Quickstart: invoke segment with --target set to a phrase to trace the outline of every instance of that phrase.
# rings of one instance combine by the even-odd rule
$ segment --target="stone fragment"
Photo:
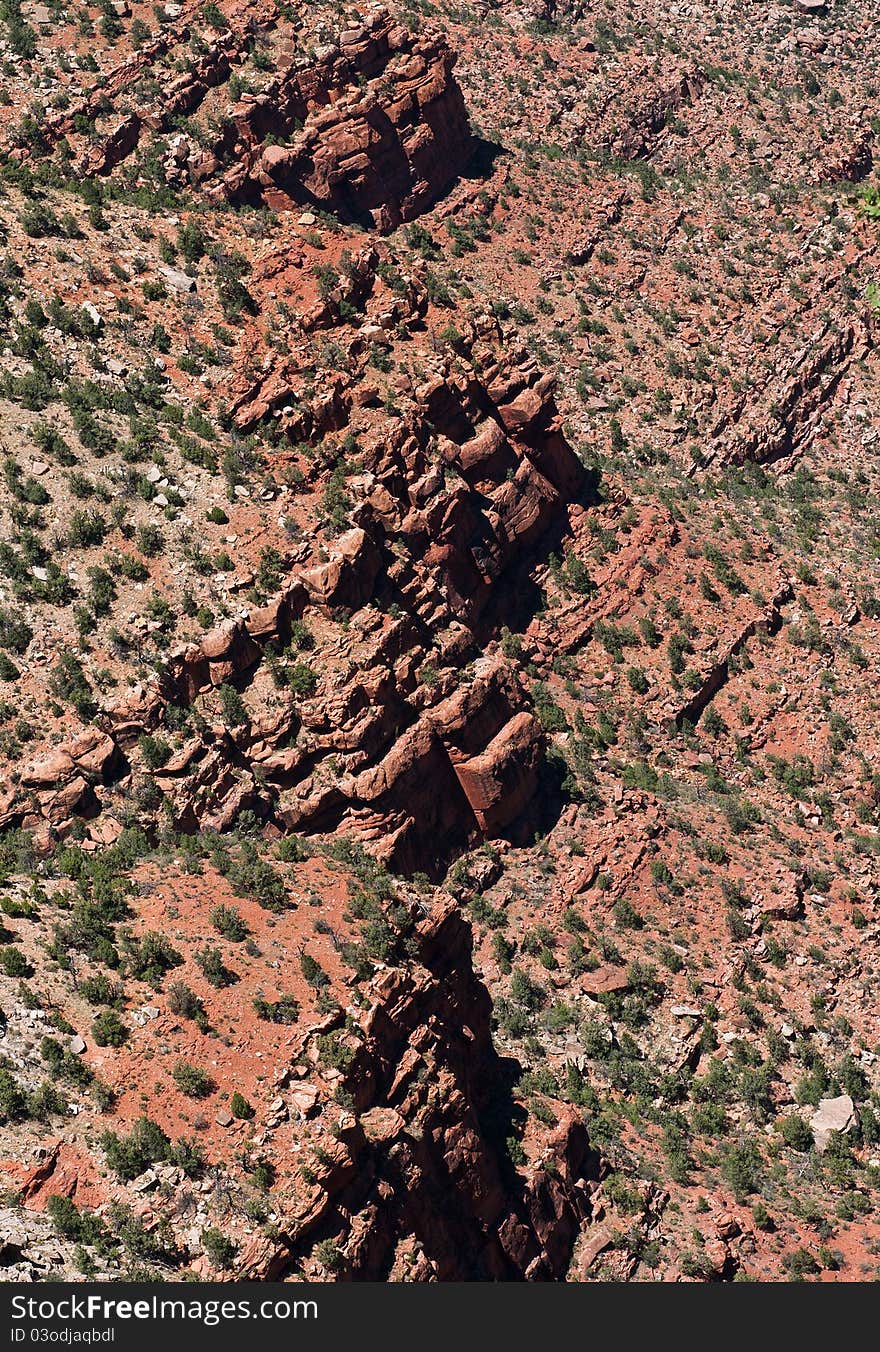
[[[849,1095],[844,1094],[833,1098],[824,1098],[820,1100],[817,1110],[813,1115],[810,1122],[816,1147],[821,1153],[826,1149],[833,1132],[847,1133],[854,1127],[858,1119],[854,1103]]]

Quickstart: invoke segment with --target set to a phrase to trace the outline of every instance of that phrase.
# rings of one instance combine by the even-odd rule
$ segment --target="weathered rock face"
[[[231,125],[208,151],[189,157],[188,166],[193,178],[204,183],[208,195],[233,201],[263,200],[277,209],[308,203],[334,211],[343,219],[364,222],[383,232],[414,218],[448,188],[469,160],[473,147],[463,96],[453,74],[455,57],[442,39],[429,35],[415,37],[380,10],[363,27],[342,32],[337,44],[309,66],[292,66],[261,93],[238,104]]]
[[[810,1125],[816,1147],[821,1152],[826,1151],[833,1132],[847,1133],[851,1131],[858,1121],[858,1116],[852,1099],[847,1093],[833,1098],[822,1098],[816,1111],[811,1118]]]
[[[550,379],[529,363],[437,375],[414,391],[414,410],[384,425],[381,437],[361,445],[363,470],[352,482],[353,526],[289,572],[285,588],[270,604],[211,630],[198,642],[172,652],[153,692],[139,692],[101,714],[102,732],[92,731],[22,772],[18,813],[6,803],[3,820],[37,825],[41,818],[63,833],[73,816],[97,817],[102,808],[102,787],[116,780],[124,790],[132,769],[120,748],[130,753],[142,732],[153,731],[168,705],[190,705],[229,683],[243,690],[265,679],[264,658],[287,645],[295,620],[347,614],[359,633],[358,661],[304,694],[272,693],[276,711],[226,730],[214,722],[193,737],[153,774],[181,829],[226,828],[245,810],[280,830],[306,833],[354,831],[388,862],[405,871],[439,871],[455,854],[483,838],[520,836],[531,821],[543,754],[543,734],[513,669],[502,656],[481,658],[480,649],[518,600],[517,576],[546,541],[566,528],[568,504],[580,491],[585,471],[563,435]],[[471,664],[464,679],[454,671]]]
[[[447,1280],[552,1280],[565,1274],[580,1223],[591,1211],[591,1184],[599,1179],[600,1161],[577,1114],[565,1108],[545,1145],[544,1167],[516,1173],[504,1155],[504,1074],[490,1037],[488,993],[472,972],[471,931],[451,902],[416,927],[417,960],[406,968],[391,968],[373,984],[373,1001],[354,1033],[341,1082],[353,1105],[339,1125],[334,1151],[296,1215],[285,1218],[282,1237],[272,1245],[257,1245],[245,1256],[239,1275],[252,1280],[281,1277],[322,1238],[334,1237],[342,1256],[339,1276],[351,1280],[382,1280],[392,1272],[400,1244],[419,1252],[416,1278]],[[319,1111],[325,1090],[311,1082],[300,1097],[294,1078],[288,1097],[310,1115]],[[319,1054],[314,1035],[306,1035],[299,1059],[314,1062]]]
[[[676,59],[659,66],[657,62],[642,62],[623,77],[619,70],[614,74],[603,72],[589,89],[588,98],[572,98],[570,105],[560,113],[559,124],[573,144],[583,141],[600,145],[609,153],[626,160],[648,157],[654,152],[669,123],[678,111],[700,99],[707,77],[699,67]]]
[[[840,324],[827,321],[793,357],[785,370],[754,401],[743,398],[719,418],[708,448],[706,460],[740,464],[749,460],[767,464],[798,454],[808,446],[821,427],[823,417],[841,381],[852,364],[863,357],[871,345],[871,335],[863,319]]]
[[[79,1274],[76,1263],[75,1245],[71,1240],[62,1240],[48,1217],[23,1208],[10,1206],[0,1209],[0,1268],[4,1282],[21,1283],[41,1282],[50,1278],[76,1281]],[[105,1270],[100,1273],[103,1280],[111,1280],[113,1274]]]
[[[295,49],[288,65],[259,94],[242,96],[212,141],[206,145],[176,130],[165,147],[164,171],[169,182],[200,184],[211,199],[232,202],[263,201],[278,209],[311,203],[386,233],[421,213],[449,188],[470,159],[474,145],[462,93],[453,73],[456,56],[437,34],[412,35],[384,10],[378,10],[359,27],[342,31],[335,42],[306,57]],[[212,90],[224,85],[249,52],[255,27],[273,27],[276,17],[269,12],[233,16],[228,30],[216,39],[142,111],[124,110],[100,140],[84,143],[76,165],[83,175],[108,175],[149,137],[174,130],[178,120],[196,112]],[[48,118],[42,142],[49,147],[63,137],[77,143],[83,123],[101,113],[104,100],[122,96],[155,60],[168,54],[187,32],[163,36],[136,53],[107,77],[100,90],[67,112]],[[19,146],[12,152],[21,159],[32,152]]]
[[[455,57],[442,41],[431,38],[415,39],[380,14],[368,29],[341,34],[339,54],[307,79],[291,74],[278,90],[278,108],[305,112],[304,129],[292,137],[290,146],[253,147],[246,179],[236,170],[226,189],[233,195],[247,195],[256,185],[268,204],[279,207],[307,200],[332,210],[345,219],[368,220],[382,232],[418,215],[449,186],[470,157],[472,143],[464,101],[452,73]],[[325,78],[331,100],[326,107],[315,106],[326,96],[319,79]],[[356,83],[359,76],[367,77],[363,89]],[[259,122],[248,121],[247,136]]]

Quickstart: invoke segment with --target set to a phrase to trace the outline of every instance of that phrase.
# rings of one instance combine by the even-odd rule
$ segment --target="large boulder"
[[[381,564],[381,560],[377,544],[361,528],[355,527],[341,535],[335,542],[328,561],[303,571],[301,580],[311,600],[316,604],[329,608],[340,606],[356,609],[370,598]]]
[[[858,1121],[856,1109],[853,1100],[849,1095],[844,1094],[836,1097],[821,1099],[810,1123],[816,1148],[822,1153],[826,1149],[833,1132],[847,1133],[852,1130]]]
[[[495,835],[509,826],[522,814],[535,793],[542,741],[540,727],[530,713],[523,711],[512,718],[480,754],[454,764],[456,775],[481,829],[488,836]]]

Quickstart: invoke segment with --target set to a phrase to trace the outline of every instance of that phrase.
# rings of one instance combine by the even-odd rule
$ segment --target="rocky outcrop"
[[[870,344],[870,336],[865,325],[858,320],[840,324],[829,321],[790,359],[788,365],[754,403],[741,401],[739,407],[725,413],[713,430],[703,464],[718,461],[736,464],[752,461],[767,464],[791,457],[809,445],[821,426],[822,419],[843,377],[853,362],[864,356]]]
[[[234,151],[235,165],[221,180],[220,191],[231,200],[241,200],[257,194],[277,209],[307,201],[333,211],[343,219],[366,221],[384,233],[415,217],[448,188],[471,156],[472,140],[462,94],[453,76],[455,57],[442,40],[428,36],[415,40],[385,14],[378,14],[366,28],[342,33],[337,50],[305,74],[290,70],[275,90],[247,109],[237,119],[241,146]],[[264,144],[265,123],[271,122],[288,144]],[[302,131],[293,128],[302,119]]]
[[[74,817],[93,818],[100,812],[101,805],[95,791],[99,785],[112,783],[122,773],[126,763],[115,740],[97,728],[89,728],[22,767],[19,776],[20,792],[1,804],[0,822],[4,826],[14,826],[26,823],[37,824],[41,819],[56,828],[64,828]]]
[[[362,528],[354,528],[338,537],[327,561],[303,572],[301,579],[309,598],[314,604],[328,608],[343,606],[352,610],[357,609],[369,599],[381,567],[381,557],[376,543]]]
[[[830,154],[827,162],[821,161],[817,173],[817,181],[852,183],[861,181],[870,174],[874,166],[874,152],[875,134],[873,126],[866,126],[854,131],[849,139],[838,147],[835,153]]]
[[[793,598],[792,584],[787,580],[778,586],[763,614],[749,621],[726,647],[725,651],[712,665],[703,678],[695,693],[675,713],[671,722],[678,731],[686,724],[694,726],[715,696],[723,687],[729,678],[731,662],[744,648],[747,642],[759,631],[768,634],[776,633],[781,623],[781,607]]]
[[[638,69],[615,68],[604,71],[587,98],[572,98],[569,107],[561,110],[554,118],[572,146],[586,142],[617,158],[629,161],[651,157],[677,112],[700,99],[706,84],[706,74],[698,67],[673,61],[658,70],[658,62],[643,62]]]
[[[568,505],[581,491],[585,471],[564,437],[550,379],[531,361],[474,368],[459,361],[455,372],[444,368],[413,390],[411,412],[383,423],[381,435],[361,445],[362,471],[347,482],[354,499],[349,529],[289,567],[285,588],[269,604],[216,627],[196,642],[172,651],[152,690],[138,690],[101,711],[100,726],[22,770],[18,799],[8,805],[9,823],[49,824],[63,836],[75,815],[95,819],[111,797],[102,790],[115,782],[124,793],[140,762],[137,740],[157,727],[168,705],[192,705],[230,683],[247,693],[269,654],[275,663],[302,617],[347,615],[359,632],[357,664],[343,672],[322,674],[319,652],[307,689],[273,691],[272,709],[224,729],[216,712],[164,764],[150,771],[180,830],[227,829],[244,810],[276,830],[315,833],[352,830],[389,864],[408,872],[441,870],[453,855],[484,838],[521,837],[533,822],[545,739],[519,681],[504,657],[480,658],[480,648],[519,601],[517,578],[568,524]],[[287,415],[280,409],[279,426],[287,432]]]
[[[72,1240],[62,1238],[48,1217],[20,1207],[10,1205],[0,1208],[0,1277],[4,1282],[20,1284],[65,1280],[73,1282],[82,1277],[77,1264],[77,1247]],[[99,1275],[102,1280],[111,1280],[112,1274],[102,1261]]]
[[[809,1122],[817,1150],[824,1152],[827,1148],[834,1133],[846,1134],[852,1131],[858,1122],[858,1115],[852,1099],[847,1093],[836,1097],[820,1099],[817,1109]]]
[[[453,73],[456,57],[440,35],[410,33],[382,9],[307,56],[295,48],[287,66],[257,94],[243,94],[208,142],[177,130],[163,146],[165,178],[172,184],[199,184],[211,199],[238,203],[262,201],[279,210],[310,203],[385,233],[416,217],[446,192],[470,160],[474,146],[462,93]],[[205,45],[195,60],[187,54],[184,71],[164,82],[160,96],[136,111],[125,105],[128,89],[190,37],[185,25],[150,42],[103,78],[99,87],[73,107],[46,120],[38,143],[11,148],[18,160],[49,152],[63,139],[77,150],[76,167],[81,175],[107,175],[151,137],[170,132],[200,108],[210,91],[224,85],[250,52],[256,31],[274,26],[278,15],[272,7],[227,18],[228,29]],[[122,106],[112,128],[97,137],[83,135],[82,126],[104,116],[116,97]]]
[[[163,31],[130,53],[119,64],[105,72],[89,93],[60,112],[49,113],[42,124],[40,139],[28,145],[17,144],[11,151],[12,157],[21,160],[50,151],[62,140],[80,149],[75,168],[82,175],[108,173],[137,148],[143,131],[155,133],[167,130],[174,115],[191,113],[201,102],[208,90],[227,80],[234,66],[240,63],[251,49],[254,32],[274,25],[275,19],[274,5],[257,3],[226,17],[227,30],[207,44],[197,61],[187,62],[187,69],[168,83],[157,102],[138,113],[127,109],[104,136],[83,135],[82,126],[102,117],[117,99],[125,101],[133,86],[191,37],[188,21],[167,25]]]
[[[413,1263],[411,1280],[553,1280],[565,1274],[581,1222],[591,1211],[591,1187],[600,1177],[600,1161],[576,1112],[562,1105],[537,1157],[523,1170],[514,1170],[506,1156],[505,1116],[509,1111],[503,1066],[494,1050],[489,1027],[490,997],[473,973],[470,929],[450,899],[415,927],[415,961],[389,970],[373,982],[370,1003],[354,1028],[343,1034],[340,1021],[305,1035],[296,1060],[311,1066],[304,1099],[293,1071],[277,1086],[290,1103],[304,1102],[308,1116],[320,1118],[328,1088],[320,1083],[328,1036],[334,1038],[336,1064],[342,1066],[341,1086],[352,1107],[341,1116],[332,1141],[321,1153],[321,1169],[294,1212],[283,1219],[279,1238],[270,1245],[258,1244],[245,1254],[238,1276],[247,1279],[279,1278],[298,1265],[319,1240],[333,1239],[340,1252],[338,1275],[347,1280],[381,1280],[393,1273],[402,1249]]]

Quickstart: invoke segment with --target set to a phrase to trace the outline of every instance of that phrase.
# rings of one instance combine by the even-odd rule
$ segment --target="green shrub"
[[[631,688],[635,693],[643,695],[647,693],[649,689],[649,684],[648,679],[644,671],[640,668],[633,666],[627,668],[626,677]]]
[[[10,947],[0,948],[0,967],[6,975],[12,977],[27,978],[33,974],[33,967],[18,948]]]
[[[793,1280],[801,1280],[807,1275],[813,1275],[820,1271],[819,1263],[809,1249],[800,1247],[783,1255],[782,1264]]]
[[[72,1200],[66,1196],[53,1194],[47,1200],[47,1212],[58,1233],[64,1237],[85,1244],[93,1244],[99,1241],[105,1233],[105,1226],[98,1216],[80,1211]]]
[[[198,1024],[207,1023],[207,1017],[204,1004],[200,997],[183,982],[177,981],[170,984],[168,991],[168,1008],[171,1013],[177,1016],[192,1019]]]
[[[84,721],[93,717],[97,707],[92,694],[92,690],[81,663],[72,651],[64,651],[60,655],[53,669],[49,685],[50,692],[59,698],[69,702]]]
[[[216,1228],[209,1228],[202,1232],[201,1240],[205,1251],[214,1267],[218,1269],[228,1269],[234,1261],[237,1252],[237,1248],[233,1241]]]
[[[100,1140],[106,1154],[108,1166],[123,1180],[130,1181],[137,1177],[153,1164],[168,1161],[172,1155],[171,1141],[158,1124],[146,1116],[137,1119],[129,1136],[120,1136],[109,1130]]]
[[[146,766],[151,770],[156,770],[165,765],[172,755],[172,747],[164,738],[145,734],[139,738],[138,744]]]
[[[255,997],[253,1001],[253,1008],[258,1017],[267,1021],[279,1024],[295,1024],[299,1017],[299,1004],[292,995],[285,995],[272,1003],[260,997]]]
[[[225,966],[220,950],[216,947],[205,946],[205,948],[195,955],[195,960],[206,978],[214,987],[220,989],[234,984],[238,979],[235,973]]]
[[[179,1089],[186,1095],[193,1098],[205,1098],[211,1095],[216,1089],[215,1083],[209,1074],[200,1068],[188,1062],[179,1060],[172,1072],[172,1078]]]
[[[252,1106],[248,1100],[240,1093],[237,1090],[232,1096],[230,1103],[230,1110],[234,1118],[241,1120],[249,1120],[253,1118],[255,1114]]]
[[[141,552],[148,557],[156,557],[164,547],[164,537],[160,528],[154,524],[148,523],[137,528],[136,539],[137,546]]]
[[[0,1123],[4,1124],[24,1120],[28,1115],[28,1105],[25,1092],[8,1069],[0,1066]]]
[[[759,1186],[763,1165],[757,1146],[753,1141],[743,1141],[730,1147],[722,1162],[721,1171],[725,1180],[731,1188],[738,1203],[742,1203],[750,1193],[755,1192]]]
[[[70,1105],[54,1084],[45,1081],[27,1097],[28,1116],[45,1123],[54,1115],[67,1116]]]
[[[617,925],[620,929],[641,929],[644,924],[643,918],[627,898],[620,898],[615,904],[612,911]]]
[[[224,683],[219,688],[219,696],[221,701],[222,715],[226,723],[231,727],[240,726],[248,721],[248,713],[246,705],[239,692],[231,685]]]
[[[314,693],[318,685],[318,676],[309,665],[302,661],[298,661],[287,669],[285,674],[287,683],[292,692],[300,698],[307,698]]]
[[[287,904],[287,891],[283,877],[265,860],[261,858],[250,841],[245,841],[241,846],[238,857],[230,862],[224,871],[236,894],[253,898],[265,909],[280,910]]]
[[[176,1256],[173,1239],[167,1223],[163,1221],[159,1226],[148,1228],[143,1219],[134,1213],[131,1208],[119,1203],[112,1203],[108,1212],[108,1222],[128,1253],[138,1258],[154,1262],[173,1263]]]
[[[300,618],[291,623],[290,638],[290,648],[304,651],[313,649],[315,645],[314,635],[306,622]]]
[[[283,837],[277,844],[277,857],[283,862],[298,862],[307,857],[303,845],[296,835]]]
[[[98,546],[103,543],[107,530],[107,522],[99,512],[91,510],[77,510],[72,514],[67,535],[68,546],[75,549],[85,549]]]
[[[779,1131],[787,1146],[795,1150],[803,1152],[809,1151],[813,1145],[813,1136],[810,1127],[799,1115],[792,1113],[783,1118],[779,1124]]]
[[[273,1165],[267,1161],[261,1161],[255,1166],[250,1175],[250,1180],[254,1185],[262,1191],[268,1191],[274,1184],[276,1175]]]
[[[97,1016],[92,1025],[92,1034],[97,1045],[118,1047],[124,1044],[128,1037],[128,1031],[116,1011],[112,1009],[106,1009]]]
[[[137,980],[143,981],[158,989],[166,972],[182,963],[182,957],[164,935],[157,932],[149,931],[138,938],[127,932],[121,936],[124,955],[125,973]]]
[[[302,974],[307,983],[317,989],[321,988],[329,984],[329,978],[315,958],[303,950],[300,955],[300,966]]]
[[[237,908],[223,905],[219,905],[210,911],[210,921],[219,934],[231,942],[242,942],[250,932],[248,927]]]
[[[56,1038],[48,1036],[41,1039],[40,1054],[55,1077],[67,1081],[80,1087],[84,1087],[90,1084],[94,1077],[93,1072],[79,1056],[64,1048]]]
[[[79,983],[80,993],[89,1001],[94,1004],[112,1006],[120,1006],[124,999],[124,990],[122,986],[112,981],[103,973],[85,979]]]
[[[337,1243],[331,1239],[325,1239],[316,1244],[313,1252],[314,1258],[331,1272],[338,1272],[343,1264],[343,1256]]]

